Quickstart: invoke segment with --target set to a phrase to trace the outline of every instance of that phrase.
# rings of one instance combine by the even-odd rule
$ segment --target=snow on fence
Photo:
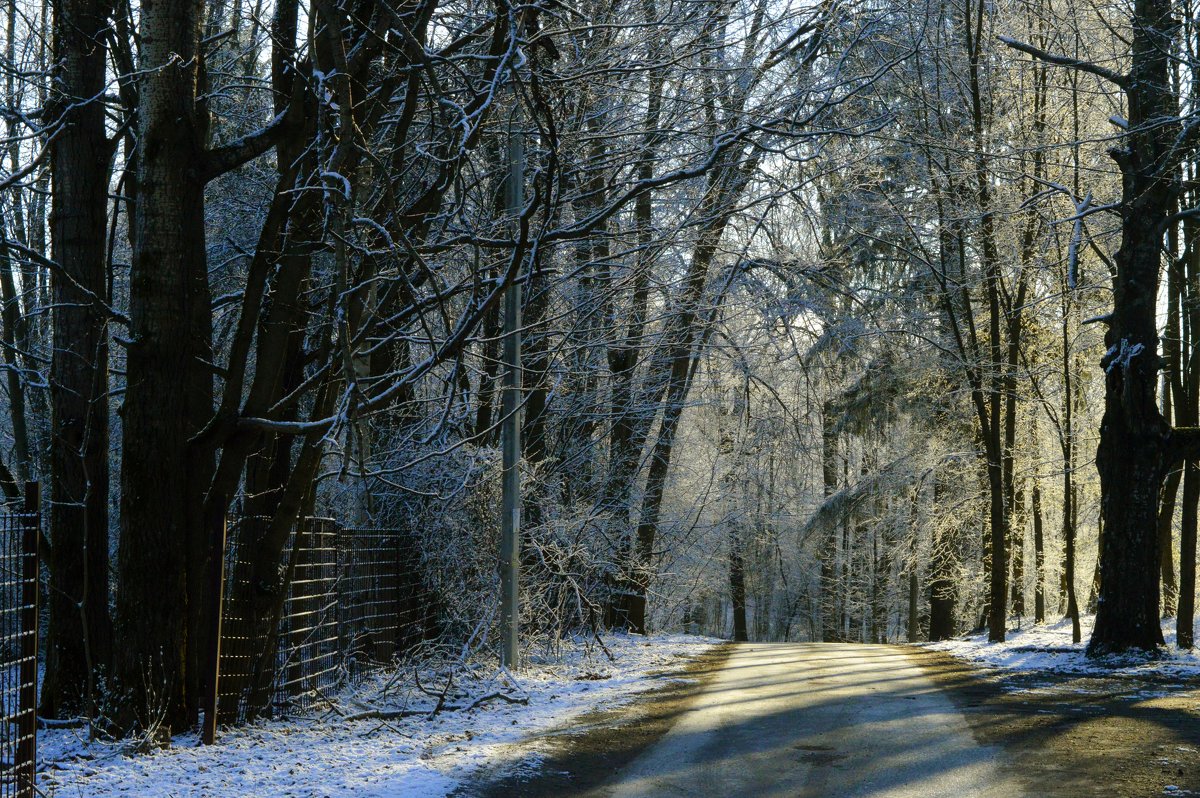
[[[31,798],[35,795],[36,727],[38,632],[39,539],[40,523],[38,483],[27,483],[21,512],[0,512],[0,666],[0,798]]]
[[[414,536],[398,530],[346,528],[330,519],[305,518],[292,529],[278,570],[284,575],[285,593],[274,597],[264,593],[254,575],[254,564],[231,543],[226,559],[218,686],[220,723],[235,724],[292,709],[304,710],[324,700],[332,690],[377,668],[392,665],[438,633],[433,593],[423,583]],[[266,519],[240,518],[231,523],[230,541],[256,540],[268,532]]]

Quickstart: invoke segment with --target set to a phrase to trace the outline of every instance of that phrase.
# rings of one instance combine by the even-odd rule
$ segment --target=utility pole
[[[519,613],[519,579],[521,488],[519,466],[521,450],[519,414],[521,382],[521,318],[522,292],[518,265],[517,278],[506,290],[503,317],[503,365],[504,369],[501,437],[503,462],[502,495],[502,521],[500,553],[501,599],[501,665],[513,669],[519,668],[519,642],[518,635]],[[518,219],[523,207],[524,151],[518,98],[510,120],[508,147],[508,173],[505,190],[507,210],[512,219],[515,239],[519,228]]]

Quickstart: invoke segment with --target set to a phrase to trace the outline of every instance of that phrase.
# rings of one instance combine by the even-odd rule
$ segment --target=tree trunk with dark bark
[[[1168,261],[1167,278],[1167,319],[1163,345],[1164,368],[1161,381],[1161,402],[1164,419],[1170,424],[1180,424],[1181,420],[1176,410],[1176,403],[1186,403],[1184,380],[1185,369],[1182,355],[1183,339],[1181,323],[1185,265],[1182,258],[1172,258]],[[1173,527],[1175,510],[1183,474],[1182,468],[1173,468],[1167,476],[1161,495],[1158,514],[1158,541],[1160,556],[1162,617],[1166,618],[1176,616],[1178,588],[1173,557]],[[1177,250],[1178,242],[1172,241],[1169,247],[1172,254]]]
[[[1026,518],[1024,508],[1025,502],[1023,485],[1015,494],[1011,541],[1012,561],[1011,597],[1011,612],[1019,618],[1023,617],[1026,610],[1024,586],[1025,582],[1024,543],[1026,529],[1025,524]]]
[[[1200,362],[1196,359],[1200,345],[1200,298],[1196,282],[1200,277],[1200,251],[1196,251],[1196,242],[1200,237],[1195,220],[1189,219],[1183,223],[1184,256],[1171,262],[1168,277],[1169,285],[1173,276],[1178,277],[1179,314],[1182,322],[1182,333],[1176,345],[1179,349],[1178,363],[1180,367],[1172,381],[1175,392],[1175,424],[1194,428],[1200,421]],[[1200,465],[1190,460],[1183,466],[1182,491],[1180,498],[1179,582],[1177,592],[1177,645],[1181,648],[1192,648],[1194,641],[1197,527],[1200,510]],[[1169,547],[1166,554],[1160,554],[1160,560],[1170,558]],[[1160,534],[1159,544],[1170,545],[1170,540],[1163,541]]]
[[[1126,83],[1129,131],[1122,148],[1112,152],[1122,172],[1121,245],[1115,256],[1114,305],[1106,338],[1108,349],[1102,364],[1106,372],[1105,407],[1096,464],[1100,475],[1105,538],[1101,561],[1101,585],[1095,625],[1087,651],[1094,656],[1130,648],[1155,649],[1162,641],[1159,614],[1159,561],[1157,519],[1160,489],[1171,464],[1168,448],[1171,432],[1156,403],[1159,367],[1156,309],[1163,242],[1168,213],[1175,200],[1175,147],[1176,125],[1164,122],[1177,114],[1169,78],[1172,40],[1176,25],[1169,0],[1138,0],[1134,10],[1131,70]]]
[[[940,525],[934,531],[932,542],[929,591],[930,616],[929,629],[929,640],[933,642],[952,638],[956,632],[955,611],[956,598],[954,572],[952,532]],[[942,492],[940,477],[935,479],[934,504],[938,504]]]
[[[1031,493],[1031,510],[1033,518],[1034,545],[1035,557],[1035,623],[1043,623],[1045,619],[1045,569],[1043,524],[1040,487],[1035,479]]]
[[[57,66],[53,107],[64,125],[52,144],[51,236],[56,267],[51,273],[53,308],[53,349],[50,378],[51,408],[49,533],[49,623],[40,713],[53,718],[79,712],[93,716],[98,674],[108,666],[112,652],[109,610],[109,449],[106,232],[111,149],[106,137],[104,105],[97,98],[104,90],[110,4],[105,0],[61,0],[54,7],[54,49]]]
[[[1197,507],[1200,502],[1200,465],[1190,460],[1184,467],[1183,486],[1181,504],[1179,590],[1177,608],[1177,646],[1189,650],[1194,644],[1197,532]]]
[[[207,127],[197,105],[199,36],[204,6],[203,0],[158,0],[141,8],[141,75],[139,86],[137,171],[138,199],[135,207],[130,297],[130,342],[127,352],[127,385],[123,415],[122,493],[114,675],[131,715],[122,722],[177,731],[195,723],[198,705],[197,631],[205,566],[211,553],[202,532],[202,501],[210,467],[190,442],[212,414],[211,304],[206,265],[202,160]]]
[[[745,572],[745,566],[741,533],[736,524],[731,524],[729,534],[729,578],[735,642],[748,642]]]
[[[1060,433],[1063,456],[1062,491],[1062,536],[1064,544],[1064,560],[1060,578],[1060,606],[1065,605],[1066,616],[1072,621],[1072,640],[1077,643],[1081,641],[1081,631],[1075,578],[1076,550],[1077,491],[1074,478],[1076,451],[1074,420],[1076,393],[1071,354],[1072,350],[1070,338],[1075,311],[1075,303],[1069,291],[1063,291],[1063,313],[1061,329],[1063,351],[1062,372],[1064,389],[1063,406],[1063,425]]]
[[[821,617],[821,633],[823,642],[834,642],[840,639],[840,630],[837,593],[838,582],[836,569],[839,531],[839,526],[831,523],[829,531],[822,543],[819,554],[820,562],[819,605]],[[827,501],[837,490],[838,437],[833,425],[831,404],[826,402],[823,411],[822,458],[823,495]]]

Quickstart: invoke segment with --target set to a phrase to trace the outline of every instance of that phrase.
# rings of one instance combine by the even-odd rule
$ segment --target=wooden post
[[[215,743],[219,708],[219,683],[225,573],[224,568],[228,529],[228,521],[227,517],[221,522],[214,551],[214,561],[210,567],[210,595],[209,618],[211,641],[207,683],[204,698],[204,721],[202,731],[202,744],[211,745]]]
[[[19,742],[17,752],[18,783],[23,794],[34,795],[36,772],[37,696],[38,621],[39,575],[40,491],[38,482],[26,482],[24,493],[21,578],[22,582],[20,689],[19,694],[20,713],[18,723]]]

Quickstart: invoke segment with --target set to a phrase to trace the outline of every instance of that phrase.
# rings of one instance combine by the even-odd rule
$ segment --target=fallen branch
[[[390,720],[419,715],[428,715],[428,710],[424,709],[420,710],[406,709],[400,710],[368,710],[356,713],[349,714],[345,716],[345,720],[349,721],[366,720]]]
[[[493,699],[501,699],[511,704],[524,705],[528,705],[529,701],[528,697],[522,697],[518,698],[500,692],[496,692],[480,697],[463,708],[467,710],[473,709]]]
[[[79,728],[87,724],[87,719],[81,717],[62,719],[58,719],[44,718],[38,715],[37,720],[38,727],[44,729],[60,729]]]
[[[419,715],[431,716],[428,709],[405,709],[385,710],[373,709],[345,715],[344,719],[348,721],[367,720],[390,720]],[[528,705],[529,701],[528,697],[515,697],[499,692],[495,692],[483,696],[467,704],[457,705],[444,705],[440,707],[439,712],[448,712],[467,711],[477,708],[487,702],[498,699],[510,704],[523,705]]]

